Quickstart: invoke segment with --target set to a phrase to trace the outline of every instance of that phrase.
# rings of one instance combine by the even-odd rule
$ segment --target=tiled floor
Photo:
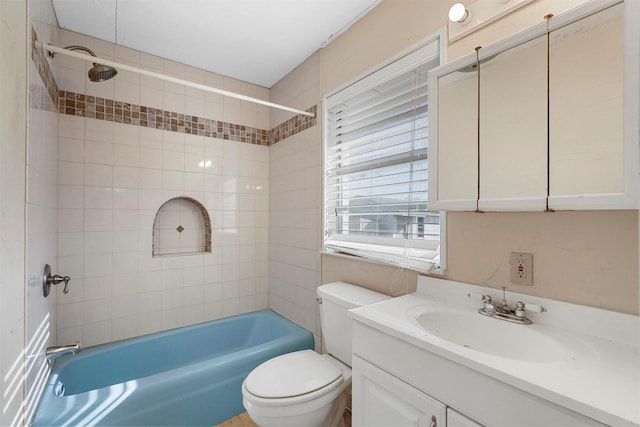
[[[245,412],[222,423],[215,426],[216,427],[258,427],[251,419],[247,413]],[[344,421],[345,427],[351,427],[351,413],[347,410],[344,415]]]
[[[214,427],[258,427],[251,419],[246,412],[227,420],[220,424]]]

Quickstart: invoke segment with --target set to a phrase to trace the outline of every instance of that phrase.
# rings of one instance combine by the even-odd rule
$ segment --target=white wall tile
[[[182,191],[184,188],[184,173],[176,171],[164,170],[162,177],[162,185],[163,189],[170,190],[177,190]]]
[[[72,209],[62,208],[58,210],[58,232],[83,232],[83,225],[84,213],[83,209]]]
[[[112,231],[113,227],[113,211],[109,209],[84,209],[84,232],[97,231]]]
[[[92,346],[101,344],[106,343],[111,341],[111,321],[107,320],[101,322],[89,323],[85,323],[83,330],[83,336],[82,341],[85,346]]]
[[[107,299],[98,299],[87,301],[83,303],[83,321],[87,323],[91,323],[103,321],[110,319],[111,315],[111,299],[109,298]]]
[[[162,135],[163,143],[163,150],[175,151],[179,152],[184,153],[185,147],[185,134],[173,132],[164,131]]]
[[[97,344],[263,308],[268,304],[267,234],[269,199],[269,149],[236,142],[99,120],[61,115],[58,119],[61,131],[58,146],[58,217],[58,265],[72,273],[77,287],[72,295],[61,299],[63,321],[58,327],[60,337],[82,339],[84,345]],[[255,126],[260,109],[212,94],[189,90],[181,86],[123,73],[120,80],[88,91],[96,95],[189,115],[204,116],[216,120],[233,117],[235,122]],[[205,205],[214,228],[212,252],[204,255],[152,257],[153,226],[158,208],[168,200],[180,196],[193,197]],[[259,92],[268,100],[268,92],[259,88],[119,46],[98,41],[98,46],[127,63],[139,63],[149,69],[160,70],[210,84],[226,85],[254,96]],[[177,210],[177,221],[186,227],[182,234],[176,233],[174,223],[166,225],[168,240],[177,236],[176,248],[201,246],[200,219],[189,210]],[[257,198],[258,186],[262,186],[263,196]],[[40,210],[32,210],[32,215],[41,215]]]
[[[59,115],[59,128],[58,126],[59,137],[66,138],[70,138],[84,140],[85,136],[85,120],[77,118],[74,116],[63,115]]]
[[[140,146],[140,141],[141,129],[144,129],[138,126],[119,123],[114,123],[114,144],[126,145],[133,146]]]
[[[139,205],[139,192],[137,189],[129,188],[113,188],[113,209],[123,209],[127,210],[134,209],[138,209]]]
[[[58,164],[58,184],[65,185],[82,185],[84,181],[84,164],[74,162],[60,161]]]
[[[102,187],[84,186],[84,207],[88,209],[111,209],[113,206],[113,189],[110,187]]]
[[[84,277],[88,278],[91,277],[102,277],[111,275],[113,272],[113,254],[110,253],[106,254],[84,254]]]
[[[185,160],[183,152],[172,151],[168,150],[164,150],[162,154],[162,161],[163,159],[162,168],[165,170],[180,171],[184,171],[184,166]]]
[[[113,252],[113,237],[112,232],[108,231],[107,232],[102,231],[102,232],[84,232],[83,251],[84,254],[109,254]]]
[[[139,151],[138,146],[117,144],[112,148],[114,149],[113,158],[113,164],[119,166],[130,166],[137,167],[139,162]]]
[[[163,154],[162,150],[153,148],[146,148],[141,146],[139,150],[139,164],[140,168],[153,169],[162,169],[163,163]]]
[[[57,307],[56,319],[58,328],[66,328],[74,326],[80,326],[83,322],[83,318],[82,303],[75,303],[73,304],[64,304]]]
[[[162,90],[157,88],[151,87],[145,85],[140,87],[140,104],[146,106],[150,108],[154,108],[163,109],[164,105],[164,99]],[[149,80],[158,80],[149,78]],[[144,78],[140,80],[144,80]]]
[[[136,190],[139,186],[139,169],[136,167],[114,166],[113,171],[113,178],[112,182],[114,187],[131,188]]]
[[[128,230],[133,231],[138,230],[139,211],[134,209],[129,210],[123,209],[114,209],[112,213],[112,226],[113,231],[123,231]]]
[[[65,138],[59,138],[58,145],[58,160],[62,161],[79,162],[84,162],[84,145],[83,141],[79,139]]]
[[[84,164],[84,185],[91,186],[98,186],[109,187],[113,185],[113,167],[108,165],[92,164]]]
[[[130,316],[132,317],[116,318],[112,320],[112,324],[111,339],[115,341],[126,339],[138,336],[139,330],[136,320],[136,316]]]
[[[101,142],[110,144],[113,143],[114,130],[114,126],[113,122],[95,119],[86,119],[85,126],[85,137],[87,141]]]
[[[97,299],[106,299],[111,297],[112,279],[106,275],[102,277],[88,277],[84,279],[84,297],[85,301]]]
[[[130,82],[122,79],[117,79],[114,83],[115,100],[127,103],[136,104],[140,104],[141,96],[141,89],[139,84]]]
[[[58,207],[69,209],[73,208],[80,209],[84,207],[84,187],[80,185],[59,185],[58,190]]]

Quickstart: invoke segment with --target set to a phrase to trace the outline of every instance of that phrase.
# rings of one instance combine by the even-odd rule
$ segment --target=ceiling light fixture
[[[469,23],[471,19],[471,14],[464,4],[460,3],[455,3],[449,10],[448,16],[450,21],[455,22],[462,25],[465,25]]]
[[[449,9],[448,18],[448,35],[450,43],[457,40],[501,18],[534,0],[477,0],[467,6],[462,3],[456,3]]]

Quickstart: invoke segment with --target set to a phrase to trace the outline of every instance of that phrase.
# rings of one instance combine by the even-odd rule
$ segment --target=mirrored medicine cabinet
[[[549,19],[530,29],[433,70],[430,75],[430,150],[429,203],[432,210],[493,211],[535,211],[573,209],[637,209],[638,153],[638,119],[631,113],[638,110],[638,46],[631,41],[638,31],[636,19],[624,21],[629,12],[625,7],[637,7],[618,1],[596,1]]]

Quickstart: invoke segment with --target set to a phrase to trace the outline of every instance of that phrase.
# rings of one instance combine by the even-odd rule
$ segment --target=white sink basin
[[[417,315],[418,324],[429,333],[443,340],[477,351],[505,358],[533,362],[553,362],[561,360],[568,356],[563,346],[556,340],[538,331],[534,325],[520,325],[474,313],[467,313],[452,311],[426,311]]]

